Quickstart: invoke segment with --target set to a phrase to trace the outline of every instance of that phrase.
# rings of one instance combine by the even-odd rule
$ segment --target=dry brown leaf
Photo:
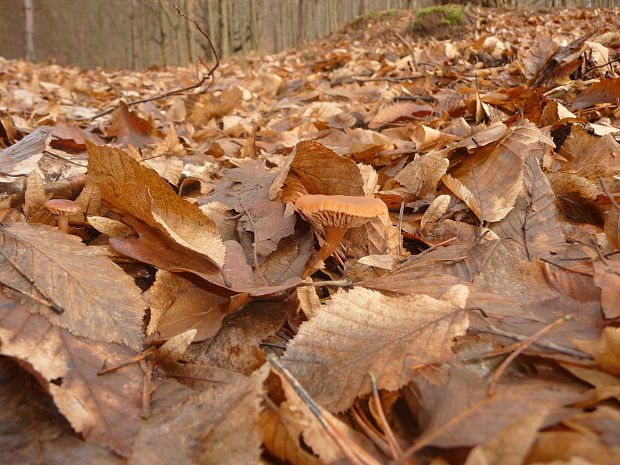
[[[547,256],[565,242],[563,236],[562,224],[559,214],[554,193],[545,175],[542,171],[537,160],[532,154],[525,159],[525,170],[523,182],[523,190],[518,196],[514,207],[500,222],[490,227],[501,239],[510,241],[518,245],[526,259],[532,260],[541,256]]]
[[[101,377],[96,372],[106,364],[114,365],[124,361],[134,354],[118,344],[96,342],[73,335],[64,329],[53,325],[36,310],[8,298],[4,293],[0,293],[0,352],[28,363],[45,383],[59,410],[68,419],[75,431],[82,434],[86,440],[108,448],[123,456],[130,454],[134,437],[139,427],[141,411],[142,373],[138,366],[134,365]]]
[[[263,341],[276,333],[298,308],[295,299],[290,298],[283,302],[265,302],[255,301],[250,303],[225,320],[221,329],[215,337],[210,340],[191,346],[188,353],[196,362],[206,364],[248,375],[260,367],[265,362],[265,352],[260,346]]]
[[[196,329],[190,329],[171,338],[158,348],[154,356],[155,360],[161,361],[167,360],[171,362],[179,361],[195,338],[197,331]]]
[[[443,194],[436,197],[428,208],[424,213],[421,220],[421,226],[422,230],[425,230],[427,226],[431,226],[441,218],[446,211],[449,205],[451,197],[448,195]]]
[[[63,233],[54,228],[42,225],[16,224],[0,229],[0,280],[26,292],[55,303],[63,309],[63,313],[58,314],[40,305],[40,312],[55,325],[66,328],[74,335],[86,337],[96,341],[115,342],[136,349],[140,347],[142,318],[145,306],[138,288],[130,277],[106,257],[90,255],[87,247],[77,237]]]
[[[261,415],[259,421],[259,427],[262,433],[263,444],[266,450],[272,455],[281,461],[298,465],[324,465],[325,463],[302,447],[297,433],[288,431],[287,426],[278,412],[271,410],[266,410]]]
[[[112,123],[107,132],[108,137],[116,137],[117,144],[124,146],[133,145],[131,146],[140,147],[154,142],[157,132],[152,122],[144,119],[134,112],[130,110],[126,102],[120,100],[118,109],[115,110],[112,116]]]
[[[317,142],[305,140],[298,143],[287,159],[269,188],[269,198],[273,200],[281,195],[283,199],[287,198],[286,190],[288,185],[294,180],[304,186],[306,193],[313,194],[336,195],[352,195],[361,196],[365,195],[364,189],[365,183],[359,168],[354,161],[342,157],[332,150]]]
[[[43,154],[43,151],[47,150],[51,134],[51,128],[45,126],[41,126],[18,142],[7,148],[0,151],[0,182],[4,182],[8,183],[14,181],[17,176],[28,174],[36,168],[39,161]]]
[[[615,78],[611,79],[603,79],[595,83],[579,94],[575,100],[573,101],[572,108],[577,111],[602,103],[615,103],[620,97],[620,78]]]
[[[540,434],[531,452],[528,457],[528,463],[548,463],[553,460],[558,461],[564,460],[572,462],[573,458],[578,457],[584,459],[588,462],[598,465],[617,465],[620,452],[617,447],[612,449],[601,442],[599,438],[594,437],[574,432],[562,431],[549,431]]]
[[[219,97],[215,97],[210,93],[205,93],[200,96],[194,104],[189,113],[189,120],[198,127],[202,126],[207,124],[211,118],[219,118],[229,113],[233,110],[242,102],[243,92],[239,87],[235,86],[222,92]]]
[[[227,463],[259,465],[261,436],[258,426],[263,389],[262,385],[268,373],[267,366],[255,373],[246,381],[235,385],[198,393],[170,382],[158,388],[153,399],[152,414],[138,434],[132,455],[129,461],[129,465],[168,465],[172,463],[194,463],[219,465]]]
[[[603,331],[600,340],[596,341],[588,341],[582,340],[576,341],[576,344],[579,349],[593,356],[595,362],[605,365],[616,367],[620,367],[620,328],[610,327],[606,327]]]
[[[616,261],[610,261],[604,262],[598,261],[594,263],[594,284],[601,289],[601,305],[606,318],[613,319],[620,317],[620,262]]]
[[[47,200],[44,183],[42,177],[35,171],[33,171],[28,174],[23,209],[25,217],[28,218],[40,211],[43,207],[43,203]]]
[[[94,228],[101,233],[113,238],[122,238],[134,234],[133,229],[125,223],[105,217],[97,216],[89,216],[87,219],[88,223]]]
[[[287,400],[279,405],[278,412],[280,421],[290,435],[296,438],[297,443],[302,438],[304,443],[325,463],[331,464],[336,463],[345,463],[349,460],[340,447],[330,436],[321,423],[288,381],[282,376],[278,374]],[[354,443],[368,459],[363,462],[372,465],[378,465],[382,462],[381,457],[369,439],[329,412],[319,407],[321,416],[331,425],[332,430],[338,431],[340,435],[346,437],[345,442]]]
[[[367,372],[372,371],[376,377],[378,389],[396,390],[407,382],[406,366],[448,356],[451,352],[452,338],[465,333],[469,320],[463,309],[443,300],[438,300],[425,295],[391,298],[365,288],[356,288],[349,292],[339,290],[328,304],[324,305],[313,319],[302,326],[298,334],[289,344],[283,363],[304,386],[315,400],[330,411],[339,411],[350,407],[356,397],[370,392],[370,383]]]
[[[409,120],[416,117],[422,117],[430,115],[434,113],[432,108],[427,105],[422,105],[411,102],[401,102],[386,106],[377,112],[369,122],[367,126],[371,129],[376,129],[388,124],[404,120]]]
[[[612,204],[611,208],[609,212],[605,221],[605,233],[610,245],[616,249],[620,251],[620,206]]]
[[[618,426],[620,423],[620,412],[616,407],[604,405],[600,405],[594,411],[584,412],[577,415],[565,421],[564,424],[578,431],[584,431],[588,433],[592,436],[599,435],[604,443],[610,446],[616,446],[620,445],[620,430]]]
[[[415,195],[420,198],[425,197],[435,192],[438,182],[447,171],[449,164],[448,160],[442,152],[431,152],[416,159],[410,163],[395,176],[395,180],[410,190]]]
[[[570,132],[561,145],[558,152],[566,161],[560,162],[562,171],[577,172],[595,166],[612,167],[617,164],[617,159],[614,155],[614,152],[620,150],[620,146],[610,134],[603,136],[599,136],[578,125],[568,125],[567,128]],[[562,127],[557,130],[564,133],[566,128]]]
[[[179,276],[164,270],[158,270],[155,282],[148,292],[147,297],[151,311],[151,316],[147,330],[147,335],[158,333],[159,338],[168,339],[191,329],[198,330],[193,341],[198,342],[214,336],[220,328],[226,307],[230,301],[229,298],[208,291]]]
[[[0,464],[20,464],[43,463],[51,465],[65,465],[70,455],[72,464],[79,465],[121,465],[125,461],[106,449],[83,441],[75,436],[69,424],[59,413],[48,394],[39,385],[35,378],[8,357],[0,357]]]
[[[530,153],[535,153],[541,150],[542,144],[547,142],[541,141],[542,134],[536,126],[527,122],[514,129],[498,143],[474,149],[468,158],[454,171],[449,176],[445,175],[442,179],[446,185],[453,193],[467,204],[481,221],[498,221],[505,217],[512,208],[516,199],[522,188],[523,170],[524,161]]]
[[[539,410],[521,415],[511,422],[484,444],[476,446],[469,454],[465,465],[521,465],[525,459],[536,438],[537,433],[549,411],[544,407]]]
[[[494,396],[489,397],[487,393],[489,381],[480,377],[464,367],[453,366],[435,373],[421,374],[414,379],[417,392],[414,396],[421,411],[418,419],[423,429],[423,437],[433,433],[429,444],[442,448],[469,447],[485,443],[521,415],[548,409],[549,413],[541,427],[545,427],[571,415],[571,410],[563,407],[584,398],[583,385],[574,382],[572,378],[565,377],[547,370],[539,373],[537,377],[504,376]],[[456,417],[460,419],[447,425],[449,421]]]
[[[89,157],[89,178],[100,185],[102,198],[120,211],[129,213],[149,225],[168,235],[182,246],[208,257],[221,267],[224,262],[225,249],[218,233],[215,223],[203,214],[196,205],[192,204],[178,196],[166,181],[151,169],[141,165],[122,151],[111,147],[97,146],[87,142]]]

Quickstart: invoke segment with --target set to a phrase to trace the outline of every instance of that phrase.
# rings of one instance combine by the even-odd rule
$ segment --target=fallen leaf
[[[167,182],[151,169],[141,165],[121,150],[110,147],[96,146],[87,141],[89,156],[89,178],[100,185],[102,198],[120,211],[129,213],[154,228],[168,235],[181,245],[210,258],[216,265],[223,266],[225,250],[214,223],[200,211],[198,207],[181,198],[175,193]]]
[[[317,402],[332,412],[348,408],[357,396],[371,392],[368,371],[375,373],[378,389],[397,390],[408,381],[402,367],[450,355],[452,338],[464,333],[468,325],[468,318],[463,309],[445,301],[422,295],[398,298],[386,297],[377,292],[362,288],[356,288],[349,292],[339,290],[326,305],[322,306],[313,319],[303,325],[295,338],[289,344],[282,362],[304,386]]]
[[[47,307],[37,306],[40,312],[55,325],[68,329],[72,334],[89,338],[95,341],[114,342],[136,349],[140,348],[142,318],[145,307],[138,288],[130,277],[106,257],[90,255],[88,248],[75,236],[62,233],[55,228],[41,225],[15,224],[0,229],[0,279],[14,287],[54,303],[63,309],[63,313],[56,313]]]
[[[10,299],[2,292],[0,296],[0,352],[26,362],[43,379],[60,412],[67,418],[76,432],[83,434],[86,440],[108,448],[123,456],[130,454],[134,437],[140,425],[142,386],[142,371],[134,365],[100,377],[96,372],[106,364],[116,365],[134,354],[120,345],[93,341],[70,334],[67,330],[54,325],[37,313],[41,310],[30,309],[21,303]]]
[[[129,465],[152,465],[178,463],[220,464],[224,463],[259,464],[261,436],[258,426],[263,389],[262,385],[268,373],[266,367],[257,372],[245,382],[231,387],[223,387],[215,390],[198,393],[170,382],[158,388],[153,399],[152,414],[138,433]]]
[[[50,128],[46,126],[41,126],[12,146],[0,151],[0,182],[10,182],[14,181],[16,177],[28,174],[36,168],[38,163],[44,152],[48,147],[49,141],[51,137]]]
[[[93,463],[104,465],[120,465],[125,462],[110,451],[96,445],[85,442],[75,436],[69,424],[60,414],[54,405],[49,394],[44,391],[33,376],[18,366],[16,362],[7,357],[0,357],[0,405],[2,409],[0,416],[0,462],[7,464],[45,463],[51,465],[66,465],[67,456],[70,454],[72,463],[78,465],[89,465]]]

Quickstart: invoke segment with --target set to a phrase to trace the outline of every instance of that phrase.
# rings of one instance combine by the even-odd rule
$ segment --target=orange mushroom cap
[[[302,213],[323,226],[330,226],[340,228],[351,228],[361,226],[371,219],[384,213],[387,213],[387,206],[382,201],[371,196],[357,196],[309,194],[301,196],[295,201],[295,207]]]
[[[69,216],[79,212],[81,208],[77,202],[71,200],[65,199],[53,199],[45,202],[43,206],[53,214],[63,216]]]

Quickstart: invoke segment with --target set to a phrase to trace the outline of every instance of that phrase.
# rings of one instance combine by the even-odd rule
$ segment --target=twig
[[[604,180],[601,175],[600,177],[599,175],[599,182],[605,195],[609,198],[612,204],[616,209],[620,210],[620,206],[608,189]]]
[[[34,295],[13,286],[4,282],[0,282],[0,286],[3,286],[29,298],[49,308],[56,313],[60,314],[64,312],[64,309],[56,304],[47,300]]]
[[[420,79],[428,77],[428,75],[424,74],[418,75],[412,75],[396,77],[367,78],[350,78],[350,80],[343,80],[342,83],[357,82],[382,82],[382,81],[398,83],[403,81]]]
[[[209,69],[201,60],[201,63],[208,71],[202,75],[196,83],[189,85],[176,88],[162,93],[136,100],[127,102],[127,106],[133,106],[138,104],[166,98],[176,95],[198,88],[204,84],[208,79],[213,78],[213,74],[220,64],[219,55],[209,35],[202,27],[197,20],[188,16],[174,3],[171,4],[179,14],[192,23],[200,33],[205,37],[208,42],[216,61],[214,65]],[[114,105],[90,117],[82,117],[70,118],[75,121],[91,121],[114,111],[118,105]],[[210,85],[201,90],[199,93],[205,92],[213,83],[215,79],[212,79]]]
[[[36,291],[40,293],[43,297],[42,301],[37,299],[36,296],[30,294],[17,288],[11,286],[1,282],[1,284],[6,287],[33,299],[41,303],[52,310],[56,313],[60,314],[64,312],[64,310],[61,306],[57,304],[41,290],[34,280],[23,272],[9,256],[7,256],[0,248],[0,254],[12,265],[15,270],[20,275],[30,283]]]
[[[374,465],[379,463],[363,451],[358,450],[354,452],[351,447],[354,443],[339,430],[338,426],[333,423],[327,416],[323,416],[321,409],[297,380],[279,361],[273,354],[269,354],[266,359],[274,368],[279,373],[290,383],[294,390],[333,441],[340,449],[344,455],[352,464],[357,465],[371,464]],[[366,456],[364,462],[361,461],[362,457],[359,456],[362,451]]]
[[[349,279],[343,279],[341,280],[327,281],[323,281],[303,282],[298,285],[298,287],[309,287],[307,286],[316,287],[328,286],[339,287],[349,287],[353,286],[353,282]]]
[[[492,377],[487,393],[489,397],[495,395],[497,384],[510,363],[529,346],[558,326],[573,318],[571,315],[564,315],[563,317],[559,318],[552,323],[546,326],[524,341],[519,343],[519,347],[506,358],[498,367]]]
[[[44,150],[43,153],[50,156],[57,158],[65,162],[78,166],[82,168],[87,168],[87,166],[73,161],[67,158],[61,156],[57,154]]]
[[[566,347],[560,345],[550,341],[535,341],[536,345],[544,348],[550,350],[567,355],[579,358],[591,358],[589,355],[580,351]],[[507,332],[499,329],[489,324],[490,328],[469,328],[470,331],[495,335],[519,341],[527,341],[528,336]]]
[[[570,272],[587,276],[592,277],[593,275],[592,273],[588,273],[583,271],[576,270],[560,265],[549,260],[543,257],[539,257],[538,259],[543,262],[555,266],[560,269]]]
[[[403,244],[402,229],[402,225],[404,210],[404,201],[401,201],[401,203],[399,213],[399,255],[403,255]]]
[[[378,391],[375,378],[372,372],[368,371],[372,389],[373,399],[377,413],[382,424],[381,426],[392,455],[392,458],[395,459],[401,455],[402,455],[402,450],[399,446],[387,419],[381,403],[381,400]]]
[[[413,63],[414,69],[417,73],[419,71],[417,62],[415,56],[415,52],[411,46],[402,36],[399,32],[395,31],[393,31],[395,35],[408,50],[411,56],[411,58]]]
[[[150,415],[151,386],[152,377],[153,371],[147,364],[146,360],[142,359],[139,363],[141,369],[144,375],[143,391],[142,396],[142,419],[148,419]]]
[[[113,372],[123,367],[128,366],[134,363],[138,363],[143,360],[158,349],[156,348],[158,347],[152,346],[145,350],[141,353],[122,362],[116,365],[99,370],[97,373],[99,376]]]

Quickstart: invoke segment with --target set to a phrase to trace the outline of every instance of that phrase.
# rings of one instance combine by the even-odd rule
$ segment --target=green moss
[[[442,16],[442,18],[438,23],[453,26],[458,25],[462,23],[464,18],[461,6],[449,4],[448,5],[428,7],[417,12],[415,18],[410,25],[410,29],[414,29],[422,27],[426,21],[426,17],[431,14]]]
[[[357,27],[361,23],[367,20],[382,18],[396,16],[398,15],[398,10],[394,9],[387,9],[389,10],[379,11],[380,12],[367,13],[353,19],[348,22],[348,26],[353,27]]]
[[[305,52],[302,56],[303,59],[307,61],[314,60],[316,59],[316,53],[314,52]]]

